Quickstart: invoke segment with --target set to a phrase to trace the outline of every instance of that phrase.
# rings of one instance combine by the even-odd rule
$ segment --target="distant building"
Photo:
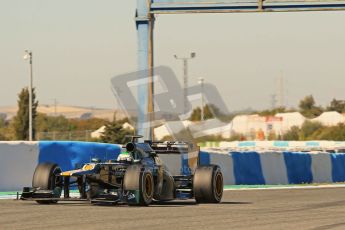
[[[320,116],[313,119],[311,119],[311,121],[320,122],[322,125],[327,126],[335,126],[339,124],[340,123],[345,123],[345,117],[341,114],[335,111],[329,111],[321,114]]]
[[[103,126],[93,132],[91,133],[91,137],[97,139],[101,137],[105,131],[106,126]]]
[[[220,136],[223,138],[230,138],[231,132],[231,124],[225,123],[217,119],[209,119],[204,121],[191,123],[189,126],[189,128],[192,133],[194,137],[194,138],[206,136]]]
[[[283,118],[279,116],[260,116],[257,114],[252,115],[241,115],[237,116],[232,120],[231,125],[231,133],[241,134],[251,139],[263,140],[271,134],[280,135],[282,134]]]
[[[6,120],[7,116],[8,115],[4,113],[0,113],[0,119],[5,120]]]
[[[278,113],[274,116],[277,117],[281,117],[282,119],[281,129],[280,132],[283,133],[287,132],[288,131],[294,126],[301,127],[305,121],[306,119],[301,113],[297,112],[290,112],[288,113]]]
[[[165,137],[168,136],[172,136],[173,132],[177,132],[177,133],[182,131],[185,129],[187,129],[192,122],[188,120],[184,120],[186,121],[182,121],[182,125],[183,124],[181,127],[181,121],[174,121],[166,122],[166,124],[160,126],[154,129],[154,133],[155,137],[157,140],[161,140]],[[172,129],[174,130],[171,130]]]
[[[103,126],[93,132],[91,133],[91,137],[94,138],[98,139],[99,138],[102,136],[105,131],[106,126]],[[123,130],[124,129],[134,130],[134,127],[130,124],[127,122],[125,122],[122,126]]]

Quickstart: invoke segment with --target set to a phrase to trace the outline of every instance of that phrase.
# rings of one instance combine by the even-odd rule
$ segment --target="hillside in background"
[[[115,111],[117,119],[121,119],[125,118],[125,114],[121,111],[116,110],[112,109],[107,109],[88,107],[71,106],[65,105],[56,105],[58,106],[50,105],[39,105],[37,109],[38,113],[43,113],[49,116],[59,116],[61,115],[69,119],[87,119],[92,117],[97,118],[109,120],[111,121],[114,116]],[[17,106],[9,106],[7,107],[0,107],[0,114],[6,117],[6,120],[10,120],[16,115],[17,111]]]

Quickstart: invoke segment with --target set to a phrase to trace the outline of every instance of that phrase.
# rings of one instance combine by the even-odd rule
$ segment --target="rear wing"
[[[149,144],[154,151],[158,154],[176,154],[183,155],[181,159],[188,160],[188,166],[194,173],[194,171],[200,164],[200,147],[192,143],[186,142],[163,142],[155,141],[157,142],[148,141],[144,141]]]

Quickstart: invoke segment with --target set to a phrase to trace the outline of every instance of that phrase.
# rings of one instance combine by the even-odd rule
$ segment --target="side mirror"
[[[92,158],[91,161],[93,163],[101,163],[101,159],[97,158]]]

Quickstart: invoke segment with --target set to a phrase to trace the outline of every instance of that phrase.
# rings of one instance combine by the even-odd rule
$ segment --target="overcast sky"
[[[296,106],[299,100],[307,94],[313,94],[318,103],[325,105],[334,97],[345,100],[345,82],[345,12],[330,12],[280,13],[252,14],[210,14],[188,15],[159,15],[156,20],[155,33],[155,65],[169,65],[182,81],[182,63],[174,59],[173,54],[186,55],[195,50],[197,57],[190,62],[190,84],[197,84],[197,79],[201,77],[217,86],[228,106],[230,111],[244,109],[250,107],[257,109],[270,108],[270,95],[276,92],[277,78],[284,76],[286,102],[287,106]],[[31,49],[34,54],[34,80],[39,101],[44,104],[53,104],[55,98],[59,104],[113,108],[116,102],[110,88],[110,77],[120,74],[135,71],[137,66],[136,48],[137,44],[134,20],[136,0],[72,0],[0,0],[0,77],[1,81],[0,106],[15,105],[19,90],[28,84],[28,65],[22,58],[25,49]]]

